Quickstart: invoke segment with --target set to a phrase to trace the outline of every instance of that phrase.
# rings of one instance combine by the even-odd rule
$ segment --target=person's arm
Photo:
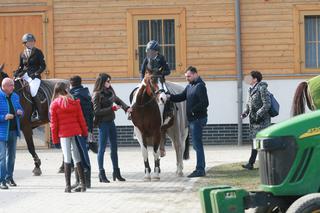
[[[14,93],[13,94],[15,98],[14,99],[14,107],[16,111],[15,113],[16,113],[19,118],[23,117],[24,113],[24,111],[20,103],[20,99],[19,95],[18,95]]]
[[[53,104],[51,104],[49,112],[50,110],[50,125],[51,129],[52,139],[53,144],[58,144],[59,142],[58,131],[59,133],[59,126],[57,117],[56,108],[54,103],[54,101]]]
[[[140,78],[142,81],[145,75],[146,68],[148,63],[148,61],[147,57],[146,57],[143,62],[141,66],[140,76],[141,74]]]
[[[0,122],[7,122],[6,118],[5,120],[6,116],[7,113],[4,114],[0,113]],[[6,104],[7,105],[7,101],[5,100],[6,99],[1,97],[1,99],[4,99],[0,101],[1,105],[5,105]],[[8,106],[5,106],[6,110],[8,107]],[[1,112],[3,112],[2,110]]]
[[[192,107],[191,112],[194,113],[201,111],[202,111],[208,107],[209,103],[207,94],[207,90],[204,84],[199,84],[196,89],[195,94],[198,98],[198,100],[196,104]]]
[[[260,87],[259,89],[261,100],[263,104],[261,108],[257,111],[256,115],[261,118],[264,115],[270,110],[271,106],[271,101],[269,93],[266,87]]]
[[[85,120],[84,117],[81,107],[80,102],[80,101],[79,99],[77,106],[77,110],[78,116],[77,114],[78,121],[80,125],[82,132],[81,136],[83,137],[87,137],[88,135],[88,128]]]
[[[36,57],[37,57],[37,60],[39,60],[39,68],[35,73],[35,77],[39,76],[46,68],[46,64],[44,58],[44,56],[41,50],[38,49]]]
[[[248,100],[245,107],[245,108],[242,114],[241,113],[241,118],[244,118],[248,116],[249,114],[249,107]]]
[[[170,75],[171,71],[167,62],[164,56],[161,56],[160,63],[160,65],[162,69],[162,74],[165,76]]]
[[[116,104],[120,106],[121,106],[122,110],[123,109],[126,113],[127,111],[130,107],[123,102],[118,96],[116,96],[115,101]]]
[[[100,94],[97,92],[95,92],[93,96],[93,107],[94,115],[97,116],[101,116],[106,115],[112,112],[112,106],[104,108],[101,108],[100,98]]]
[[[94,116],[93,109],[93,105],[92,101],[89,101],[88,114],[88,118],[87,120],[88,124],[87,122],[88,127],[88,131],[91,132],[93,131],[93,120]]]
[[[175,102],[181,102],[186,100],[187,91],[187,87],[189,86],[187,86],[182,93],[178,94],[170,94],[170,101]]]

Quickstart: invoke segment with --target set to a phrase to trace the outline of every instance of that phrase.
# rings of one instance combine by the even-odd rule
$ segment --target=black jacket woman
[[[109,181],[106,176],[103,164],[104,160],[104,155],[107,141],[110,140],[111,158],[113,166],[113,180],[125,181],[125,179],[121,176],[120,171],[118,164],[117,143],[117,136],[116,127],[114,122],[115,116],[115,111],[121,108],[126,112],[130,112],[131,110],[120,98],[116,96],[115,92],[111,86],[111,76],[105,73],[101,73],[98,77],[96,81],[94,86],[93,97],[94,119],[94,126],[97,126],[99,130],[99,135],[98,142],[99,146],[98,151],[98,157],[97,155],[99,170],[99,178],[100,182],[108,183]]]

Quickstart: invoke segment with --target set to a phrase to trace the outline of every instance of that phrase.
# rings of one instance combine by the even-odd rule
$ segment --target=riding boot
[[[75,177],[76,181],[72,186],[71,184],[71,189],[74,189],[78,187],[80,183],[80,180],[78,172],[75,172]]]
[[[110,183],[110,182],[107,178],[105,172],[104,168],[103,170],[102,168],[99,172],[99,181],[102,182],[106,183]]]
[[[85,177],[83,168],[81,164],[81,162],[78,162],[76,165],[76,173],[78,173],[80,181],[80,186],[73,191],[77,192],[85,192],[86,190]]]
[[[84,171],[85,175],[85,178],[86,188],[91,188],[91,168],[89,168]]]
[[[66,185],[65,192],[70,193],[71,191],[71,164],[69,163],[64,163],[65,177]]]
[[[41,120],[41,115],[40,111],[41,107],[41,102],[40,98],[36,95],[37,96],[33,97],[32,98],[34,104],[34,108],[35,110],[31,117],[31,120],[34,121]]]
[[[113,172],[113,180],[114,182],[117,178],[119,181],[127,181],[121,176],[120,169],[119,168],[115,168]]]

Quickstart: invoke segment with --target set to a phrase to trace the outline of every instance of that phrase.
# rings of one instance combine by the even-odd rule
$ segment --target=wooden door
[[[40,48],[46,57],[46,48],[44,44],[44,37],[45,39],[44,30],[44,13],[0,13],[0,48],[1,52],[0,57],[0,64],[5,63],[5,70],[11,77],[14,71],[18,68],[19,64],[19,55],[23,50],[24,48],[21,41],[22,36],[26,33],[32,33],[36,38],[36,47]]]

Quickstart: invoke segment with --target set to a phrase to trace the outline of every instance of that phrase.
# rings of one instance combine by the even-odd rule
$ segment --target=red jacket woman
[[[59,144],[59,138],[64,137],[69,137],[79,135],[86,137],[88,133],[87,127],[82,112],[80,102],[79,100],[74,100],[68,97],[65,102],[65,97],[59,97],[53,101],[50,108],[51,122],[52,139],[54,144]]]
[[[74,137],[80,135],[86,137],[88,134],[86,123],[84,118],[79,100],[74,100],[70,94],[67,89],[67,84],[63,82],[58,82],[55,86],[53,96],[53,100],[50,106],[51,127],[52,139],[54,144],[60,143],[64,159],[64,165],[66,185],[65,192],[70,193],[71,191],[71,154],[76,165],[76,171],[79,175],[80,181],[80,186],[79,190],[75,189],[77,191],[85,192],[86,190],[85,180],[83,168],[81,164],[81,157]]]

